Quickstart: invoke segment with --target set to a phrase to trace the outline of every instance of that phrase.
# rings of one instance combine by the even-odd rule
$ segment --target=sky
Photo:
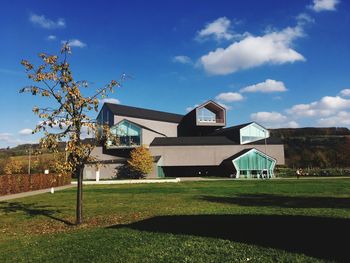
[[[58,54],[63,41],[68,41],[72,47],[72,54],[69,58],[75,79],[87,80],[92,83],[90,89],[96,89],[125,73],[131,77],[109,97],[108,101],[127,105],[183,114],[207,100],[211,99],[226,106],[228,125],[236,125],[254,120],[268,128],[291,127],[350,127],[350,0],[312,0],[282,1],[278,0],[212,1],[179,0],[175,1],[47,1],[43,0],[29,1],[1,1],[0,8],[0,91],[0,148],[38,140],[40,134],[30,134],[39,120],[31,111],[34,106],[47,104],[47,100],[18,92],[21,87],[32,85],[19,61],[25,59],[38,64],[38,53]]]

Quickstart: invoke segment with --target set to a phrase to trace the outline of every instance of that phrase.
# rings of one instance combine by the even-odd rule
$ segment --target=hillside
[[[289,167],[318,167],[322,168],[331,167],[350,167],[350,130],[346,128],[285,128],[281,129],[270,129],[271,136],[273,136],[281,138],[285,146],[286,165]]]

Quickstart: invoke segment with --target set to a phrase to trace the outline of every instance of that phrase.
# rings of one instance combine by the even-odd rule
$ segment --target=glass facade
[[[206,122],[215,123],[216,121],[216,114],[204,107],[198,110],[198,114],[197,117],[199,122]]]
[[[140,146],[141,144],[141,136],[142,132],[141,131],[142,129],[136,125],[126,120],[123,120],[116,125],[110,128],[110,133],[115,136],[116,139],[112,141],[108,141],[107,144],[110,147],[129,147]]]
[[[277,161],[260,152],[254,149],[233,160],[233,163],[237,171],[238,177],[249,178],[259,178],[264,177],[269,178],[273,176],[273,172],[276,162]]]
[[[260,126],[254,123],[251,124],[245,127],[240,130],[240,136],[241,144],[249,143],[269,137],[269,131]]]

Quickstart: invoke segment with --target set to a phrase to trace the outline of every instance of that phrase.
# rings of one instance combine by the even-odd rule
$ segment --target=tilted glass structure
[[[110,147],[131,147],[140,146],[141,144],[142,129],[138,126],[126,120],[122,120],[122,121],[115,125],[110,128],[110,132],[114,137],[115,135],[115,140],[111,140],[107,142],[107,146]]]
[[[270,137],[269,136],[269,131],[261,126],[255,123],[252,123],[244,127],[240,130],[240,143],[243,144],[244,144],[256,141]]]
[[[232,160],[234,166],[236,170],[236,178],[259,178],[263,177],[265,178],[269,178],[273,177],[274,168],[276,164],[276,160],[261,152],[255,149],[252,149]]]

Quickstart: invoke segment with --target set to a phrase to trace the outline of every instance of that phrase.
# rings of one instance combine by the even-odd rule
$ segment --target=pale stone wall
[[[265,153],[265,145],[213,145],[209,146],[153,146],[149,148],[153,156],[162,156],[162,166],[201,166],[220,165],[222,161],[243,150],[249,148],[255,148],[260,151],[276,159],[278,165],[282,165],[285,163],[284,150],[283,145],[267,145]]]

